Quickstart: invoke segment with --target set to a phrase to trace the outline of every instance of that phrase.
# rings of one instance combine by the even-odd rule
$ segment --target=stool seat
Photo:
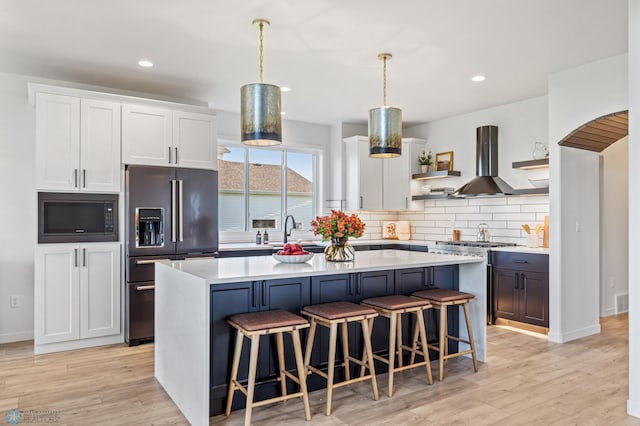
[[[426,306],[431,303],[427,300],[414,298],[403,295],[392,295],[388,296],[384,296],[366,299],[361,302],[366,305],[378,307],[389,310],[395,310],[416,307]]]
[[[436,302],[444,303],[458,301],[474,299],[476,297],[472,294],[454,290],[435,288],[437,289],[424,290],[413,293],[413,296],[419,297],[425,299]]]
[[[307,313],[331,320],[335,320],[360,316],[363,315],[367,315],[376,314],[376,310],[353,303],[339,301],[341,302],[332,302],[307,306],[303,308],[303,313]]]
[[[308,324],[308,321],[304,318],[290,312],[282,310],[273,310],[269,311],[232,315],[229,320],[248,331],[256,331]]]

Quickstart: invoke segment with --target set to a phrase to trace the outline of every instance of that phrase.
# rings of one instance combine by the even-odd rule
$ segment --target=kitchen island
[[[326,262],[322,254],[317,254],[308,262],[300,264],[280,264],[270,256],[216,259],[196,259],[156,263],[155,326],[155,376],[192,425],[207,425],[210,417],[222,412],[234,335],[224,319],[231,314],[273,309],[284,309],[297,313],[303,306],[340,300],[358,302],[365,298],[393,294],[410,294],[414,291],[436,286],[454,288],[476,295],[476,299],[469,304],[478,360],[484,362],[486,358],[486,261],[479,257],[392,250],[357,252],[354,262]],[[277,370],[269,343],[264,340],[259,358],[258,374],[264,383],[264,395],[278,388],[273,378]],[[372,338],[374,348],[385,348],[386,326],[376,323]],[[314,361],[322,363],[326,355],[320,351],[313,351]],[[467,338],[466,328],[461,324],[459,331],[462,337]],[[354,332],[354,351],[358,350],[358,335]],[[241,364],[247,364],[244,355]],[[255,393],[260,399],[260,389]]]

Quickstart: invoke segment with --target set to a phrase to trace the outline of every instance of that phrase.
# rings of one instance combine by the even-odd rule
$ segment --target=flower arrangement
[[[418,156],[417,160],[419,165],[423,165],[428,166],[433,165],[432,154],[430,150],[427,154],[424,150]]]
[[[322,235],[323,241],[341,239],[351,237],[357,238],[362,236],[364,231],[365,225],[356,214],[349,215],[341,211],[332,210],[331,215],[318,217],[310,223],[313,229],[314,235]]]

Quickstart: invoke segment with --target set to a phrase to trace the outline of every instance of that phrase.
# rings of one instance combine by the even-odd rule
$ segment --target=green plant
[[[418,156],[417,160],[419,165],[426,165],[428,166],[433,164],[431,151],[430,150],[427,154],[424,150]]]

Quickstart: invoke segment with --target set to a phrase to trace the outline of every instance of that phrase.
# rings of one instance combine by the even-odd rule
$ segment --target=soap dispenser
[[[258,230],[256,235],[255,237],[255,241],[256,245],[261,245],[262,243],[262,236],[260,231]]]
[[[269,240],[269,235],[267,231],[267,229],[265,229],[263,235],[262,240],[263,244],[268,244]]]

